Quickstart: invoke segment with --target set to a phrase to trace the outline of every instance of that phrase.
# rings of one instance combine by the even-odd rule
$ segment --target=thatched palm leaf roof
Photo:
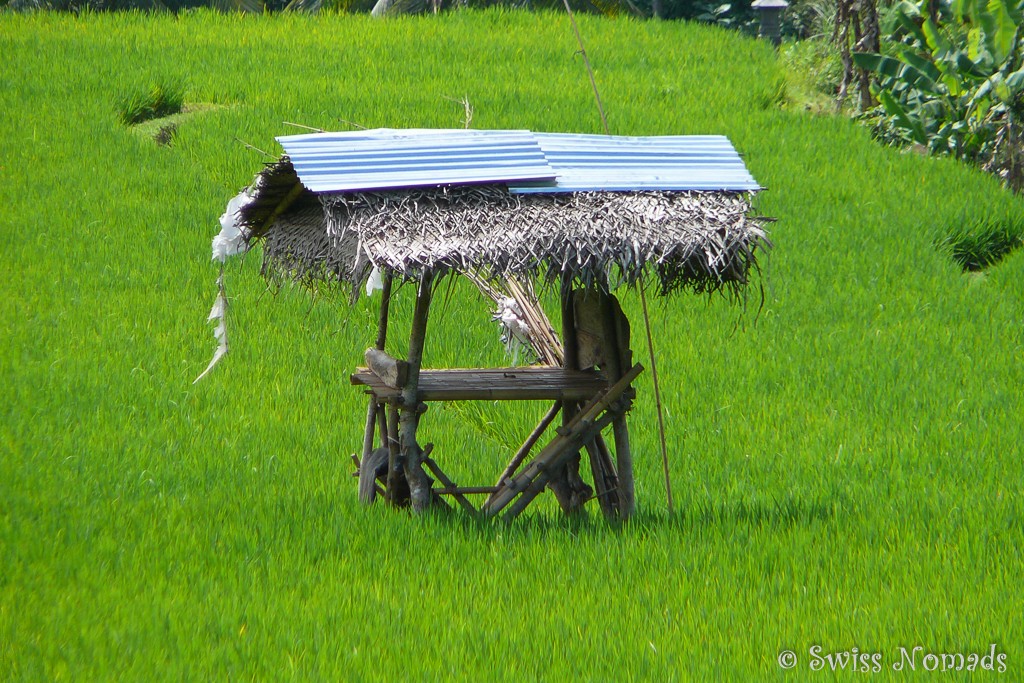
[[[358,288],[374,266],[403,278],[416,278],[423,270],[485,273],[495,277],[537,275],[551,278],[565,272],[584,284],[605,282],[609,278],[632,285],[646,269],[658,278],[663,294],[687,286],[700,292],[744,284],[759,252],[769,246],[763,227],[765,219],[752,216],[749,191],[584,191],[516,194],[505,184],[469,184],[368,191],[314,192],[304,189],[288,155],[266,168],[247,192],[252,198],[238,214],[251,240],[264,240],[265,275],[284,275],[304,281],[336,280]]]
[[[635,282],[647,266],[654,266],[666,292],[683,284],[701,289],[717,287],[727,282],[743,282],[757,247],[766,244],[760,221],[746,217],[750,209],[746,196],[734,193],[652,192],[511,195],[503,186],[468,186],[395,192],[360,193],[323,197],[327,231],[333,238],[348,241],[355,233],[369,262],[410,278],[425,269],[485,272],[497,277],[541,274],[549,277],[565,271],[583,283],[600,282],[614,269],[627,284]]]

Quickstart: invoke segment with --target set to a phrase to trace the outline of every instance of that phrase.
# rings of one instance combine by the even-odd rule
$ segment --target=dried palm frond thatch
[[[564,273],[584,285],[605,283],[609,277],[624,284],[635,284],[645,269],[653,268],[664,294],[684,287],[700,292],[745,284],[748,270],[756,265],[756,252],[769,246],[763,227],[765,220],[751,215],[750,194],[735,192],[662,191],[511,194],[504,185],[474,185],[337,193],[315,195],[303,189],[286,157],[262,172],[255,186],[255,200],[243,209],[240,217],[253,239],[264,239],[265,274],[286,275],[299,280],[336,279],[356,287],[365,282],[373,267],[412,279],[425,270],[485,273],[489,277],[538,276],[551,280]]]

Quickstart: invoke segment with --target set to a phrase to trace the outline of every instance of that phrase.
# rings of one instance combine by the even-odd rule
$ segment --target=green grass
[[[600,124],[570,27],[563,16],[487,12],[376,22],[364,17],[239,17],[200,13],[180,16],[0,16],[0,165],[0,231],[6,276],[0,283],[0,411],[0,679],[19,680],[534,680],[757,680],[822,678],[807,669],[809,646],[882,652],[889,667],[899,647],[986,652],[991,642],[1009,655],[1009,681],[1024,667],[1021,613],[1024,339],[1024,255],[1017,249],[979,277],[966,275],[939,245],[966,216],[1020,220],[1024,210],[995,180],[953,162],[887,151],[852,122],[779,110],[783,73],[770,47],[714,28],[580,18],[614,133],[720,133],[729,135],[762,185],[759,209],[776,218],[763,310],[752,297],[745,312],[720,299],[677,297],[651,307],[667,413],[677,515],[666,516],[650,377],[643,377],[631,422],[641,515],[626,527],[562,520],[550,498],[512,528],[358,506],[348,455],[359,447],[365,404],[346,378],[374,336],[374,304],[288,290],[266,294],[256,253],[228,265],[231,353],[208,378],[192,386],[215,346],[205,319],[216,290],[208,246],[227,201],[267,159],[236,140],[276,154],[274,135],[295,133],[283,120],[313,126],[461,126],[463,107],[445,98],[469,97],[476,127],[598,132]],[[545,406],[474,406],[469,414],[439,404],[425,414],[423,428],[439,462],[461,483],[489,483],[509,454],[502,433],[525,435]],[[425,362],[434,366],[505,363],[486,302],[462,285],[435,311]],[[170,148],[142,139],[118,122],[122,94],[173,81],[188,83],[188,100],[225,105],[181,125]],[[401,355],[412,307],[408,288],[397,303],[389,351]],[[775,662],[783,647],[797,651],[800,668],[784,675]],[[638,340],[639,301],[622,295]]]
[[[144,139],[150,139],[167,145],[177,132],[178,127],[198,116],[222,108],[221,105],[198,103],[185,103],[179,112],[147,120],[131,126],[131,130]]]
[[[124,96],[119,106],[119,118],[124,125],[133,125],[178,114],[182,111],[185,95],[184,87],[180,84],[175,82],[159,82],[144,91],[136,91]]]
[[[965,271],[979,271],[988,268],[1024,244],[1024,224],[1019,215],[1009,216],[966,216],[950,228],[940,244]]]

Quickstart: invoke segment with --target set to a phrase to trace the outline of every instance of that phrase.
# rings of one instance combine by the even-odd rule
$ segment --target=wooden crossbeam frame
[[[589,500],[596,498],[605,516],[626,519],[635,512],[632,461],[625,417],[634,396],[631,385],[644,367],[631,364],[627,324],[613,296],[598,289],[597,309],[592,299],[580,299],[592,339],[596,325],[603,345],[598,363],[602,372],[579,369],[575,302],[583,290],[573,291],[571,280],[563,277],[561,298],[564,347],[562,367],[420,370],[434,274],[426,271],[418,284],[407,361],[392,358],[384,352],[393,278],[386,271],[376,345],[365,353],[369,368],[359,368],[351,377],[352,383],[366,386],[369,397],[361,458],[352,454],[357,466],[367,462],[375,471],[362,474],[361,499],[368,504],[380,495],[395,506],[411,505],[417,513],[436,503],[449,508],[441,496],[451,496],[467,512],[513,520],[546,488],[551,488],[565,513],[574,514]],[[494,486],[458,486],[430,456],[432,443],[421,448],[415,439],[420,415],[426,410],[426,400],[555,400],[550,408],[511,459]],[[558,415],[563,416],[556,434],[524,468],[522,464]],[[579,477],[581,451],[588,452],[594,490]],[[611,425],[615,443],[615,461],[600,432]],[[489,495],[479,509],[465,497],[476,493]],[[384,452],[388,455],[386,472],[381,464]],[[373,448],[378,433],[380,446]]]

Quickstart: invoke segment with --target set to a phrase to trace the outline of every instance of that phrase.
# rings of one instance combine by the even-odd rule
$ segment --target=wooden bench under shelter
[[[381,290],[377,338],[350,379],[369,396],[363,443],[357,462],[360,498],[423,510],[451,499],[469,512],[512,519],[548,488],[566,513],[577,513],[593,499],[607,517],[629,518],[635,511],[632,451],[626,417],[636,395],[632,384],[645,368],[633,361],[629,325],[611,285],[641,286],[645,269],[664,295],[687,288],[698,292],[743,287],[758,250],[768,247],[762,220],[750,214],[750,195],[759,188],[726,138],[718,136],[632,138],[505,131],[381,130],[279,137],[287,155],[265,169],[236,201],[238,221],[248,242],[264,240],[264,274],[307,282],[326,280],[350,284],[354,296],[376,284]],[[433,445],[417,442],[417,428],[431,401],[550,401],[550,407],[490,485],[458,486],[432,457]],[[464,274],[496,301],[506,333],[532,349],[540,363],[523,367],[430,369],[421,367],[431,300],[441,277]],[[415,283],[415,302],[406,358],[395,358],[384,352],[396,282]],[[532,288],[534,279],[559,288],[561,335],[556,335]],[[580,470],[584,452],[589,462],[589,484]],[[487,496],[479,506],[468,497]]]

